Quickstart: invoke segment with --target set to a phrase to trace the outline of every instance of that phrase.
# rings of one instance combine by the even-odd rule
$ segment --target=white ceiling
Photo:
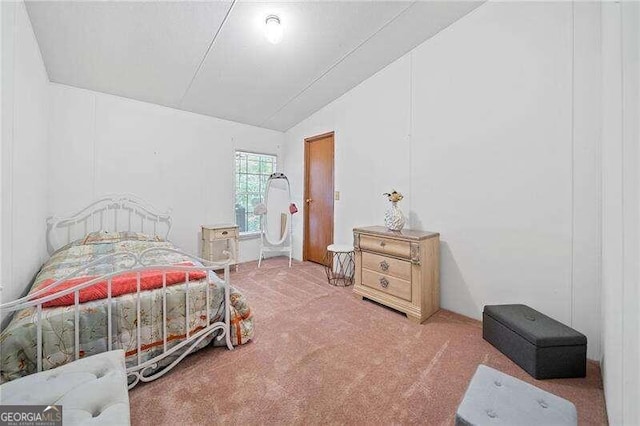
[[[235,121],[285,131],[481,4],[477,1],[320,1],[274,2],[237,0],[232,1],[168,2],[121,2],[27,1],[27,8],[51,81],[154,103]],[[280,44],[273,45],[266,41],[263,32],[264,18],[270,14],[279,15],[285,35]]]

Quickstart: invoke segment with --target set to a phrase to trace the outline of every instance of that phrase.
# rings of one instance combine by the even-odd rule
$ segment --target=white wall
[[[34,34],[23,2],[1,2],[2,12],[2,122],[1,171],[2,175],[1,218],[2,238],[1,265],[2,301],[12,300],[20,296],[34,277],[46,257],[45,235],[47,207],[48,138],[47,134],[49,93],[48,78]]]
[[[386,207],[384,193],[396,188],[407,196],[400,206],[408,212],[412,199],[407,192],[410,182],[408,165],[410,157],[409,122],[410,100],[410,57],[406,55],[287,132],[284,167],[292,185],[292,196],[297,204],[303,208],[304,158],[304,138],[335,130],[335,190],[341,192],[340,200],[334,202],[334,243],[352,243],[352,226],[379,223]],[[300,260],[302,254],[302,229],[303,215],[302,210],[293,217],[294,256]]]
[[[589,340],[589,358],[598,359],[600,351],[599,306],[599,242],[598,139],[598,109],[576,105],[600,99],[598,93],[587,92],[598,82],[599,70],[587,68],[599,62],[599,29],[599,11],[587,6],[574,9],[571,3],[485,3],[483,5],[286,133],[285,166],[300,206],[303,192],[303,138],[332,130],[336,132],[335,182],[342,199],[335,204],[335,242],[350,242],[353,226],[381,224],[386,203],[382,193],[395,188],[406,195],[400,206],[410,216],[410,227],[441,232],[441,307],[480,319],[483,304],[525,303],[585,333]],[[302,214],[295,219],[295,256],[301,258]]]
[[[599,360],[602,349],[601,334],[601,256],[602,239],[601,230],[601,205],[602,201],[601,178],[601,158],[602,104],[601,77],[602,72],[601,39],[601,11],[599,2],[574,2],[573,50],[572,119],[572,258],[572,301],[571,314],[573,324],[585,330],[590,330],[593,334],[589,335],[590,357]]]
[[[603,381],[610,424],[640,425],[640,411],[637,404],[640,399],[640,292],[639,288],[640,268],[639,260],[640,256],[640,175],[637,170],[640,165],[640,63],[640,4],[633,2],[611,3],[602,4],[603,100],[602,184],[603,192],[602,226],[603,238],[602,263]]]
[[[199,253],[200,225],[235,221],[233,204],[234,166],[234,149],[242,149],[279,155],[284,138],[282,133],[123,98],[57,84],[51,84],[50,157],[49,175],[51,188],[49,195],[50,213],[61,214],[68,213],[87,204],[91,200],[108,193],[131,192],[147,200],[162,211],[171,208],[174,220],[171,240],[181,248],[192,253]],[[257,240],[241,241],[240,250],[241,261],[258,258]]]

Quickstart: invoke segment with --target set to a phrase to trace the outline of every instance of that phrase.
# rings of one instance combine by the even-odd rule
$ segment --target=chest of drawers
[[[405,313],[412,321],[421,323],[439,309],[439,233],[410,230],[395,232],[380,226],[354,228],[355,269],[354,292],[360,298],[368,298]]]

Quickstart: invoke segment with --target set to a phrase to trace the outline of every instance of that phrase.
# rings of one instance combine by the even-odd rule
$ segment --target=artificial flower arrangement
[[[394,203],[399,201],[403,199],[403,195],[400,193],[394,190],[390,193],[384,193],[383,195],[387,196],[389,201],[394,202]]]

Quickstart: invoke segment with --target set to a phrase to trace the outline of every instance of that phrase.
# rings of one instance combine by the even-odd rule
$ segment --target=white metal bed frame
[[[119,275],[137,273],[136,304],[136,326],[137,364],[126,369],[130,379],[129,390],[141,381],[148,382],[156,379],[168,372],[210,335],[216,331],[221,330],[217,340],[225,339],[227,348],[233,350],[230,335],[230,313],[229,260],[221,262],[211,262],[174,249],[164,248],[152,248],[138,254],[127,252],[104,256],[80,268],[45,288],[0,306],[1,312],[10,312],[35,307],[37,318],[37,372],[42,371],[43,344],[42,339],[42,318],[43,304],[68,294],[74,294],[75,322],[75,334],[74,339],[75,359],[80,358],[79,313],[79,291],[101,282],[107,282],[107,350],[119,349],[113,345],[112,309],[112,280]],[[100,230],[111,231],[152,232],[157,235],[160,228],[166,228],[162,236],[167,237],[171,228],[171,215],[156,212],[154,208],[137,197],[129,194],[105,196],[68,217],[52,217],[47,220],[47,245],[50,252],[91,232]],[[163,353],[143,363],[141,347],[141,272],[159,269],[163,270],[162,302],[163,334]],[[211,271],[224,269],[224,320],[211,323],[210,302],[210,284],[206,285],[206,326],[191,335],[189,328],[189,273],[197,271]],[[184,340],[169,349],[167,343],[166,274],[171,271],[185,271],[185,320],[186,336]],[[100,264],[117,261],[122,262],[127,266],[126,270],[100,276],[62,291],[45,295],[71,278],[87,275],[83,271]],[[169,252],[179,254],[203,265],[199,266],[164,265],[152,264],[148,256],[158,252]],[[179,356],[160,371],[155,371],[162,360],[175,354]]]
[[[77,212],[67,217],[58,217],[54,216],[47,219],[47,248],[50,254],[64,245],[95,231],[127,231],[147,233],[152,230],[153,235],[159,235],[167,239],[172,227],[171,212],[161,213],[157,212],[155,208],[145,201],[132,194],[114,194],[105,196],[94,201]]]

